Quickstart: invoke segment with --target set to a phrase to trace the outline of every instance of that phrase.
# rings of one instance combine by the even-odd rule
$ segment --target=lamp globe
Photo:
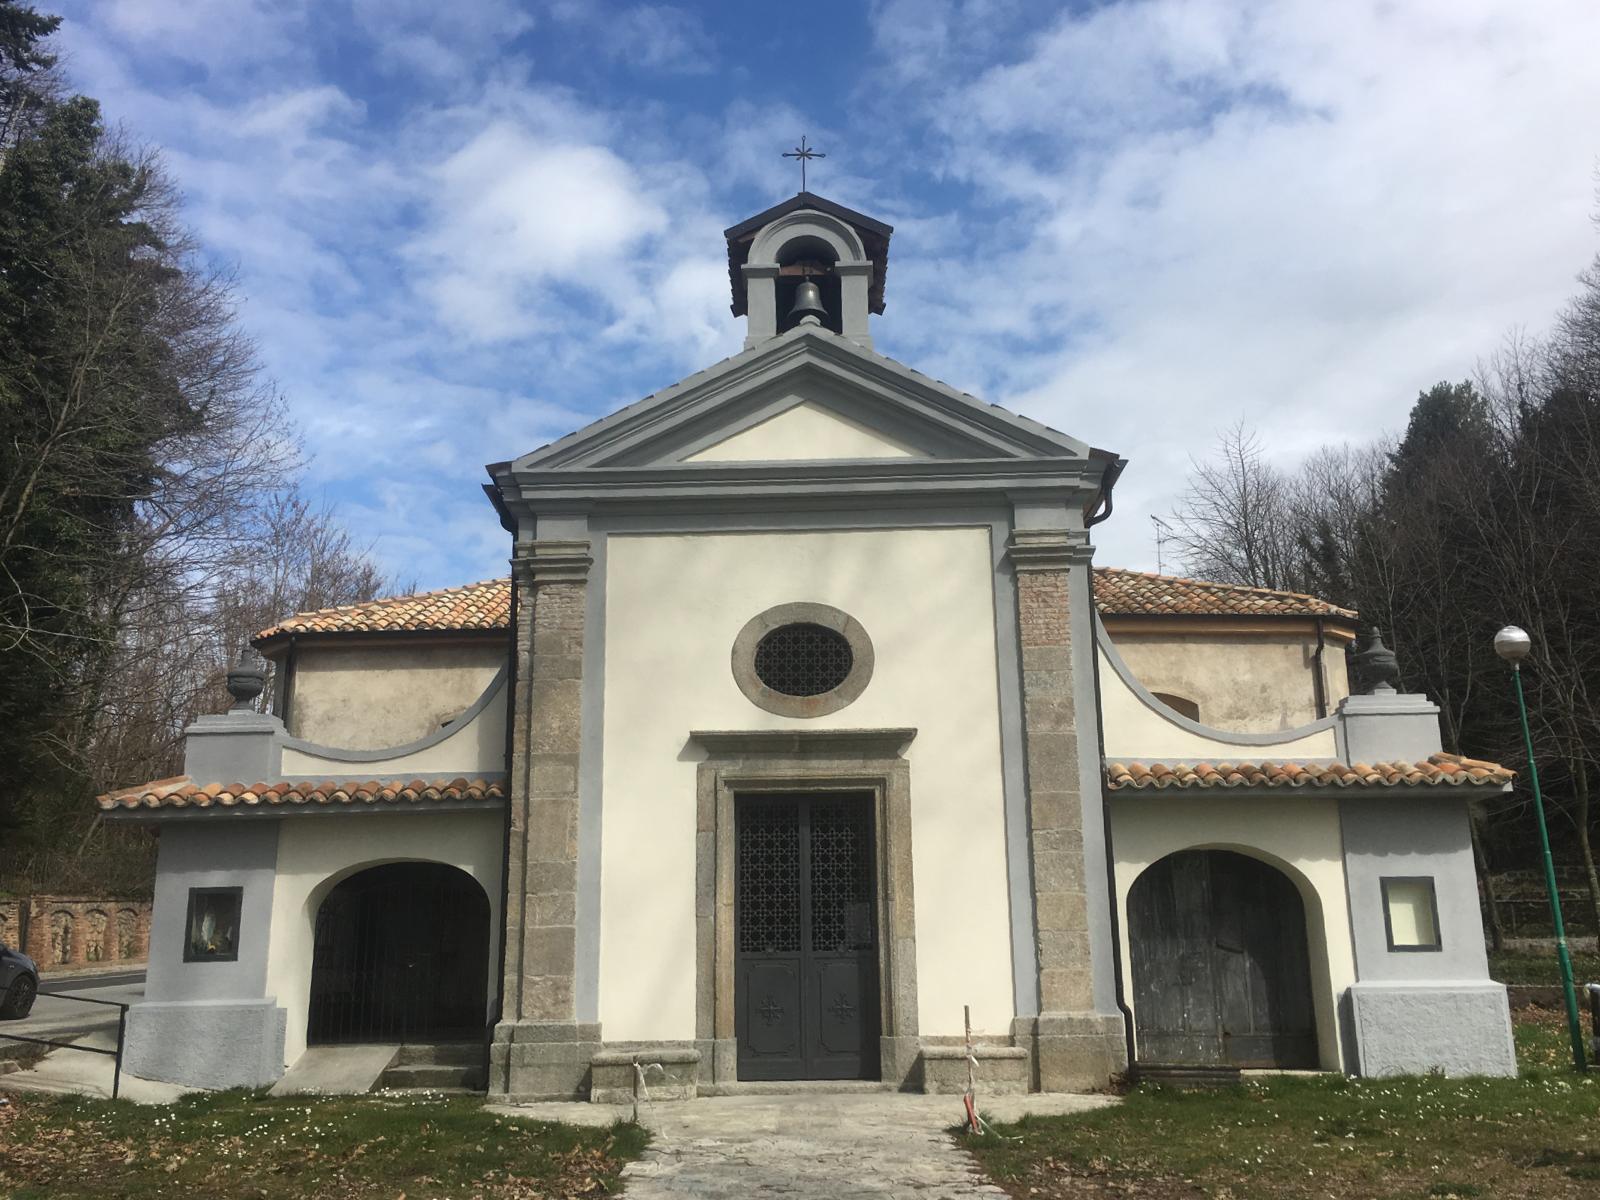
[[[1494,648],[1498,656],[1505,661],[1515,664],[1526,658],[1531,650],[1531,637],[1526,631],[1516,625],[1508,625],[1500,630],[1494,637]]]

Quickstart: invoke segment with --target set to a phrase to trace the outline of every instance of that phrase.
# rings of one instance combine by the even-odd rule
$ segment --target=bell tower
[[[747,317],[747,350],[801,325],[816,326],[870,348],[869,316],[884,311],[884,282],[892,227],[804,190],[792,198],[726,230],[733,315]]]

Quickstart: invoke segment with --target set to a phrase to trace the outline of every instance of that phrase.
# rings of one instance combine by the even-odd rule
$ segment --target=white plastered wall
[[[1155,762],[1290,761],[1333,759],[1338,754],[1335,735],[1331,727],[1298,739],[1261,746],[1232,743],[1205,737],[1175,724],[1151,708],[1124,683],[1102,651],[1099,660],[1101,707],[1105,757],[1111,761],[1151,763]]]
[[[689,462],[740,461],[778,461],[926,457],[925,452],[807,400],[685,458]]]
[[[975,1028],[993,1035],[1008,1033],[1013,1011],[990,532],[984,528],[610,536],[607,550],[599,1016],[606,1040],[690,1039],[695,1036],[696,753],[687,740],[691,730],[913,727],[918,731],[910,749],[919,1022],[923,1035],[960,1034],[963,1004],[971,1004]],[[876,662],[873,680],[859,699],[835,714],[811,720],[781,717],[757,708],[739,691],[731,672],[731,646],[745,622],[770,607],[799,600],[833,605],[859,620],[873,642]]]
[[[430,814],[309,815],[281,822],[267,974],[267,990],[286,1011],[285,1065],[293,1065],[305,1048],[316,915],[323,899],[338,882],[368,867],[397,862],[440,862],[466,871],[482,886],[489,900],[490,923],[487,992],[491,1005],[499,987],[499,936],[501,927],[504,814],[497,811],[475,810]]]
[[[1211,794],[1167,796],[1142,793],[1113,794],[1110,806],[1121,944],[1119,949],[1126,1001],[1133,1008],[1134,995],[1127,901],[1132,884],[1145,869],[1170,854],[1192,849],[1231,850],[1254,857],[1283,871],[1295,884],[1305,904],[1309,958],[1321,1066],[1331,1070],[1341,1069],[1341,1036],[1337,1017],[1338,999],[1355,980],[1338,805],[1336,799],[1294,796],[1239,799]]]

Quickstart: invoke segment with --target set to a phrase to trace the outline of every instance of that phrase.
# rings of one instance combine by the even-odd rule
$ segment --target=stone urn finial
[[[1357,637],[1354,663],[1367,694],[1394,694],[1399,678],[1398,656],[1383,643],[1380,631],[1375,627],[1369,627]]]
[[[255,699],[264,691],[266,671],[258,665],[259,661],[247,647],[241,650],[238,662],[226,675],[227,690],[234,700],[230,712],[253,712]]]

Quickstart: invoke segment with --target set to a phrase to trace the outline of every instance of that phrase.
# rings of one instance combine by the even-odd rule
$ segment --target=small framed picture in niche
[[[1388,950],[1401,952],[1438,951],[1442,948],[1434,883],[1432,877],[1384,877],[1381,882]]]
[[[189,889],[184,962],[217,962],[237,960],[242,894],[241,887],[193,888]]]

